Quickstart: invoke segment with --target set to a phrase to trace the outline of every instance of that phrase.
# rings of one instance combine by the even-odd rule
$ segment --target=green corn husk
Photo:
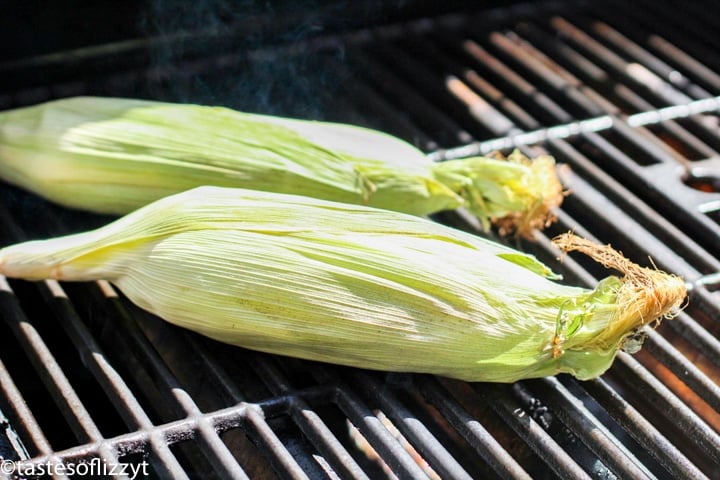
[[[634,265],[613,250],[567,235],[557,241],[564,250],[579,250],[624,273],[624,277],[608,276],[592,290],[554,283],[552,271],[530,255],[421,218],[395,212],[298,196],[218,187],[202,187],[162,199],[97,230],[54,239],[23,243],[0,250],[0,273],[11,277],[84,281],[109,279],[133,302],[168,321],[220,341],[267,352],[372,369],[433,373],[468,380],[506,382],[567,372],[583,380],[597,376],[609,367],[619,348],[632,345],[639,327],[669,314],[685,297],[685,283],[677,277]]]
[[[0,177],[65,206],[103,213],[124,214],[162,197],[202,185],[225,186],[303,195],[347,203],[362,204],[419,215],[465,207],[488,228],[493,220],[502,232],[528,236],[533,228],[541,228],[553,219],[551,210],[560,204],[563,196],[551,156],[543,156],[531,161],[517,151],[506,160],[481,157],[433,163],[418,149],[390,135],[355,126],[280,118],[242,113],[225,108],[116,98],[76,97],[0,113]]]

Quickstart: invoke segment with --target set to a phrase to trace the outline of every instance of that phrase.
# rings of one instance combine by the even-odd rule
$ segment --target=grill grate
[[[419,145],[438,160],[518,147],[532,154],[548,152],[572,168],[563,177],[572,194],[565,201],[557,224],[522,247],[557,267],[570,282],[590,284],[604,274],[594,264],[572,256],[559,266],[548,238],[567,229],[613,245],[642,265],[650,255],[658,267],[686,277],[692,301],[684,312],[649,335],[644,349],[634,357],[623,353],[604,377],[583,383],[566,376],[519,382],[513,385],[471,384],[430,376],[369,372],[261,354],[216,343],[165,323],[131,305],[108,284],[0,281],[0,409],[9,420],[0,415],[0,455],[26,464],[149,461],[151,478],[385,478],[390,470],[397,478],[713,478],[720,476],[720,325],[720,191],[720,61],[716,17],[705,14],[713,5],[642,2],[545,2],[450,14],[260,46],[240,42],[249,25],[236,25],[217,34],[202,32],[132,41],[0,64],[0,106],[7,108],[75,94],[113,95],[223,104],[245,110],[355,123],[385,130]],[[7,185],[0,192],[0,237],[3,243],[66,233],[106,223],[108,218],[67,211]],[[462,214],[443,214],[437,219],[468,230],[475,226]],[[168,49],[193,41],[208,46],[168,57]]]

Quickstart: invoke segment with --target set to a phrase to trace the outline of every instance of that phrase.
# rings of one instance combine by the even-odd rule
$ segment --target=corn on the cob
[[[566,236],[558,243],[566,250],[577,249],[624,273],[624,277],[608,276],[594,290],[553,283],[553,272],[534,257],[472,235],[406,214],[291,195],[215,187],[202,187],[159,200],[97,230],[54,239],[23,243],[0,250],[0,274],[28,279],[91,280],[104,278],[114,283],[131,301],[171,322],[221,341],[267,352],[374,369],[433,373],[462,379],[504,382],[568,372],[583,380],[600,374],[609,367],[616,353],[638,328],[673,311],[685,296],[684,282],[677,277],[634,265],[610,249]]]
[[[523,236],[552,219],[551,210],[563,200],[552,157],[544,156],[531,161],[517,152],[505,160],[481,157],[434,163],[414,147],[390,135],[355,126],[280,118],[242,113],[225,108],[114,98],[76,97],[0,113],[0,177],[63,205],[102,213],[123,214],[167,195],[203,185],[229,186],[303,195],[348,203],[362,204],[419,215],[464,207],[479,218],[487,229],[493,219],[503,233],[516,232]]]

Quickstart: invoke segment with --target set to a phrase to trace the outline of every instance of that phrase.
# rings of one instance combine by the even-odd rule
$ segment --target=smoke
[[[328,105],[344,81],[343,75],[330,66],[343,60],[345,52],[340,44],[320,49],[311,48],[308,40],[326,33],[326,27],[318,14],[333,15],[333,27],[343,26],[342,9],[338,4],[321,4],[313,1],[295,2],[274,2],[215,0],[186,1],[182,0],[151,0],[149,8],[142,20],[141,28],[152,41],[150,56],[151,70],[158,72],[156,80],[150,84],[143,96],[169,101],[221,105],[252,112],[320,119],[327,117]]]

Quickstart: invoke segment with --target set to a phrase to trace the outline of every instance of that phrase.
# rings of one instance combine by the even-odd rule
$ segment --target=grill
[[[59,37],[51,48],[52,31],[38,29],[36,46],[0,63],[0,109],[74,95],[109,95],[225,105],[247,111],[346,122],[380,129],[415,143],[438,160],[519,148],[532,156],[546,151],[568,166],[562,176],[571,193],[558,213],[559,221],[534,241],[515,244],[561,271],[568,282],[591,285],[606,273],[578,256],[558,264],[548,238],[567,230],[613,245],[634,261],[683,275],[690,289],[690,303],[678,317],[649,332],[643,350],[634,356],[622,353],[603,377],[582,383],[564,375],[507,385],[462,382],[429,376],[365,371],[262,354],[216,343],[163,322],[133,306],[106,282],[78,284],[0,280],[0,457],[19,466],[125,464],[147,467],[147,478],[292,478],[522,478],[720,478],[720,153],[720,42],[716,34],[720,24],[712,2],[615,1],[508,3],[490,8],[446,1],[442,7],[412,1],[400,6],[371,8],[318,2],[312,12],[285,7],[240,16],[218,1],[194,12],[176,11],[158,0],[143,23],[126,11],[109,17],[102,1],[86,17],[99,23]],[[10,186],[0,187],[0,240],[3,244],[83,230],[106,223],[110,219],[63,209]],[[461,213],[438,215],[437,220],[472,232],[478,226]],[[202,28],[187,28],[189,19]]]

